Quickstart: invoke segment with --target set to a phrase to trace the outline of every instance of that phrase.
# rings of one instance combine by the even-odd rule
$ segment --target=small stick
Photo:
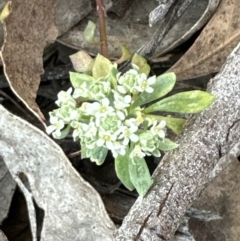
[[[20,110],[25,114],[28,116],[30,115],[16,102],[16,101],[3,91],[0,89],[0,95],[6,98],[7,99],[8,99]]]
[[[82,150],[71,153],[66,157],[71,158],[72,158],[76,156],[79,156],[81,152],[81,151]]]
[[[100,37],[101,47],[101,53],[104,57],[108,58],[108,50],[107,37],[106,33],[105,16],[105,8],[103,2],[103,0],[96,0],[98,16],[99,16]]]

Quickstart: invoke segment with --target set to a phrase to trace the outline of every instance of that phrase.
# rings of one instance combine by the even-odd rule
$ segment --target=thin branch
[[[108,47],[106,31],[105,18],[105,8],[103,2],[103,0],[96,0],[97,10],[99,18],[99,24],[100,30],[99,28],[100,34],[101,50],[101,54],[107,58],[108,58]]]

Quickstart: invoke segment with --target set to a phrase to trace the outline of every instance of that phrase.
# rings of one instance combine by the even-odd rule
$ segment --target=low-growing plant
[[[130,190],[136,189],[140,195],[144,196],[152,184],[152,180],[144,157],[152,155],[156,157],[160,157],[162,151],[169,151],[178,147],[178,144],[166,138],[168,128],[177,134],[180,132],[186,120],[182,118],[177,118],[170,116],[158,115],[162,112],[175,113],[196,113],[201,111],[208,107],[214,100],[214,96],[206,92],[196,90],[176,94],[163,98],[166,95],[173,89],[176,81],[176,77],[174,73],[166,73],[162,75],[149,77],[150,67],[142,57],[136,54],[132,57],[132,69],[124,73],[119,72],[116,64],[111,63],[108,59],[99,54],[94,61],[91,61],[91,70],[88,69],[88,74],[84,73],[70,72],[70,79],[73,87],[66,91],[61,91],[56,102],[59,108],[50,112],[50,121],[51,125],[47,127],[47,134],[52,133],[53,137],[58,139],[63,138],[70,133],[72,134],[74,141],[80,140],[81,150],[81,158],[89,158],[99,166],[103,163],[110,150],[115,160],[115,168],[117,176],[126,187]]]

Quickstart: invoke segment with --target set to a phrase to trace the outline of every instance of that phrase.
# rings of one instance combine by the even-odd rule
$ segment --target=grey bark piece
[[[183,132],[176,141],[180,144],[179,148],[166,154],[153,175],[154,182],[148,194],[143,198],[138,198],[128,214],[125,218],[122,225],[116,234],[116,240],[152,240],[150,241],[164,240],[168,241],[172,239],[175,232],[178,227],[181,218],[194,200],[198,198],[205,186],[231,162],[238,162],[237,158],[240,154],[240,77],[239,73],[240,65],[240,43],[228,58],[224,66],[218,75],[209,82],[208,90],[216,96],[216,100],[213,105],[203,112],[199,114],[192,116],[186,125]],[[224,159],[228,163],[224,165]],[[218,165],[219,158],[221,165]]]
[[[76,24],[82,19],[86,16],[88,15],[92,8],[91,5],[91,1],[87,0],[56,0],[56,24],[59,31],[59,35],[63,34]]]
[[[86,182],[82,179],[69,162],[60,148],[45,134],[25,121],[11,114],[0,105],[0,153],[13,177],[16,178],[20,173],[24,173],[29,182],[32,195],[38,206],[43,209],[45,213],[43,227],[41,237],[41,241],[67,241],[71,240],[98,241],[109,241],[113,239],[112,235],[115,227],[106,212],[99,194]]]
[[[8,241],[8,240],[1,230],[0,231],[0,241]]]
[[[14,193],[16,187],[16,183],[12,177],[8,169],[0,155],[0,224],[1,224],[3,220],[7,217],[8,211],[11,203],[12,197]]]

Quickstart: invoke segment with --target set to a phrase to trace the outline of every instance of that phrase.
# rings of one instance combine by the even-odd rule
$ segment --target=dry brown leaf
[[[12,0],[12,11],[8,17],[5,20],[4,28],[5,32],[5,41],[3,46],[1,55],[4,67],[4,71],[7,79],[13,91],[40,120],[44,120],[44,117],[35,101],[36,95],[40,81],[40,76],[43,72],[43,68],[42,57],[44,48],[49,42],[53,42],[56,38],[58,34],[58,31],[55,25],[55,0],[41,0],[43,1],[34,0],[30,1],[26,0]]]
[[[178,80],[190,79],[193,78],[209,74],[210,73],[218,72],[225,61],[227,57],[237,44],[240,40],[240,20],[239,16],[240,6],[240,0],[222,0],[216,12],[193,45],[187,52],[175,65],[171,67],[169,71],[172,71],[176,73]]]

